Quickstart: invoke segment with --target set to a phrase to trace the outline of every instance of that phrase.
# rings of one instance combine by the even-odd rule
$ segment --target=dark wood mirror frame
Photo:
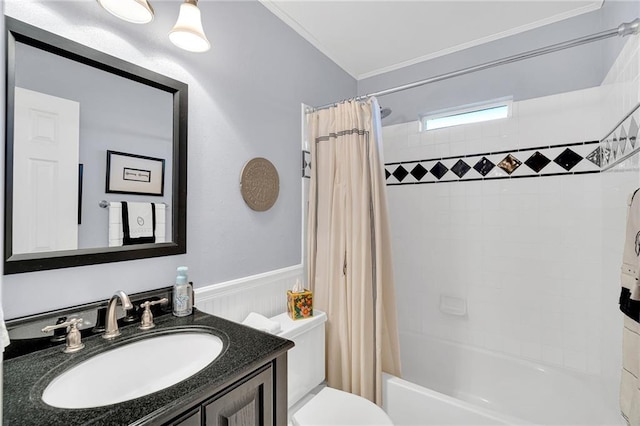
[[[12,274],[155,257],[182,254],[186,253],[187,168],[187,142],[188,88],[186,84],[101,52],[9,17],[5,17],[6,33],[6,130],[5,161],[5,209],[4,274]],[[170,93],[173,95],[173,177],[168,181],[172,184],[173,197],[171,205],[172,229],[171,242],[130,246],[93,248],[28,254],[12,254],[13,198],[13,149],[14,127],[15,47],[16,41],[25,44]]]

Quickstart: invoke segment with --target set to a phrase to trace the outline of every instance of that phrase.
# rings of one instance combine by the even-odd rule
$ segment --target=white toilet
[[[392,422],[386,413],[379,407],[365,398],[321,385],[325,378],[325,323],[327,318],[325,313],[315,310],[313,318],[292,321],[286,312],[270,319],[280,323],[282,330],[278,335],[294,342],[296,346],[288,352],[288,405],[290,412],[290,424],[294,426],[350,426],[354,425],[381,426],[393,426]]]

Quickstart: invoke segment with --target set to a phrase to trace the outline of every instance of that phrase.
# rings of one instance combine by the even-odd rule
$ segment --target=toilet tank
[[[277,335],[295,342],[295,347],[288,351],[288,406],[290,407],[325,380],[325,323],[327,318],[324,312],[314,310],[314,316],[306,319],[292,320],[285,312],[270,319],[281,324],[282,331]]]

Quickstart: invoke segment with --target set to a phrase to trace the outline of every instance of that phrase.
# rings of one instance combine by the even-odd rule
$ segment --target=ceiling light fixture
[[[169,33],[169,37],[172,43],[178,47],[191,52],[204,52],[209,50],[211,45],[206,36],[202,24],[201,13],[197,5],[199,0],[184,0],[180,7],[179,15],[175,25]],[[142,24],[150,22],[154,19],[154,10],[147,0],[96,0],[108,12],[117,17],[126,21],[138,24]]]
[[[152,21],[154,17],[154,10],[148,2],[147,0],[97,0],[100,5],[111,14],[126,21],[138,24],[144,24]]]
[[[191,52],[204,52],[210,49],[211,46],[204,32],[201,19],[201,14],[197,4],[198,0],[186,0],[181,5],[179,15],[176,23],[170,32],[169,37],[172,43],[178,47]]]

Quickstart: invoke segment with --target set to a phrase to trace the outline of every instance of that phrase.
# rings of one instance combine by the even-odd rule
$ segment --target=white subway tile
[[[508,119],[502,119],[500,120],[495,120],[483,123],[482,122],[481,133],[483,138],[497,138],[501,136],[502,121],[508,121]],[[510,147],[504,147],[508,149],[512,147]]]
[[[421,136],[420,134],[412,133],[407,136],[407,146],[410,147],[418,147],[422,145],[421,142]]]
[[[554,365],[563,366],[563,352],[561,348],[551,345],[542,345],[542,360],[550,364]]]
[[[499,334],[491,333],[485,333],[485,347],[490,350],[501,352],[503,351],[504,345],[503,338]]]
[[[541,342],[543,346],[550,346],[555,347],[559,349],[563,347],[563,333],[556,323],[556,326],[543,329],[541,336]]]
[[[524,341],[521,345],[522,356],[529,359],[534,360],[542,360],[542,346],[538,343]]]
[[[582,328],[563,329],[563,347],[565,351],[569,350],[579,352],[586,352],[587,346],[587,334],[584,327],[588,325],[583,323]]]
[[[446,143],[450,142],[450,135],[449,128],[442,128],[440,129],[429,130],[426,132],[431,132],[433,135],[433,139],[435,143]]]
[[[504,339],[504,352],[510,355],[512,355],[518,357],[522,355],[521,346],[521,342],[516,339]]]
[[[564,366],[573,369],[584,372],[587,370],[587,355],[583,352],[575,351],[564,349]]]
[[[467,125],[457,126],[462,129],[463,129],[465,134],[464,139],[469,140],[482,139],[482,123],[473,123]]]
[[[459,156],[464,155],[468,153],[467,149],[467,145],[466,141],[462,140],[458,140],[460,141],[453,141],[447,142],[450,148],[450,155],[455,156]]]
[[[419,133],[420,137],[420,143],[425,146],[433,145],[437,142],[435,142],[435,138],[433,133],[429,131],[424,131]]]
[[[451,147],[449,143],[441,143],[434,145],[434,148],[433,155],[428,157],[438,158],[441,158],[451,156]]]
[[[465,130],[465,126],[461,125],[457,126],[454,126],[449,128],[449,141],[452,142],[459,142],[464,141],[468,138],[466,138]]]

